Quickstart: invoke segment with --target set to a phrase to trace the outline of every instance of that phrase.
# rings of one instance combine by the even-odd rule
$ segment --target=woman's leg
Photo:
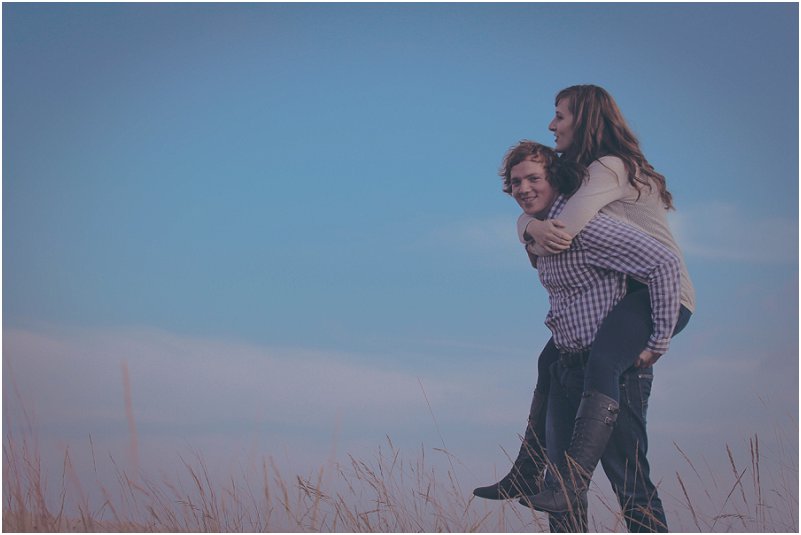
[[[603,322],[592,345],[585,371],[585,391],[596,391],[619,403],[619,380],[624,371],[633,366],[634,362],[646,345],[651,335],[652,329],[650,299],[648,288],[643,288],[627,294],[608,315]]]
[[[646,286],[628,294],[609,314],[603,322],[592,345],[585,372],[585,391],[599,392],[619,403],[620,397],[619,382],[622,375],[633,366],[636,359],[647,344],[652,332],[650,295]],[[682,305],[673,336],[679,333],[687,324],[692,314]]]
[[[541,353],[538,362],[538,377],[531,404],[526,428],[518,454],[509,473],[496,484],[474,489],[473,494],[486,499],[508,499],[526,495],[536,494],[539,490],[539,480],[546,461],[545,451],[546,437],[545,424],[547,405],[548,392],[550,388],[550,366],[559,358],[559,352],[551,338]]]

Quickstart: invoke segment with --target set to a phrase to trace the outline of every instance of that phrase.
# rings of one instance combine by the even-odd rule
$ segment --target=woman
[[[517,223],[532,259],[537,255],[556,254],[569,247],[572,239],[594,215],[600,211],[637,227],[655,238],[676,253],[680,260],[681,300],[682,313],[674,335],[684,327],[694,309],[694,290],[681,254],[667,223],[667,210],[672,209],[672,198],[665,185],[665,180],[646,160],[612,97],[600,87],[585,84],[561,90],[555,100],[556,114],[548,129],[555,133],[556,149],[564,160],[587,168],[587,179],[567,203],[557,220],[542,221],[523,215]],[[477,496],[496,499],[525,495],[535,508],[551,512],[565,512],[576,506],[578,497],[585,491],[591,474],[604,451],[610,433],[588,433],[587,427],[577,419],[573,439],[567,453],[574,460],[580,459],[581,477],[564,478],[576,482],[570,493],[548,488],[538,494],[537,481],[543,467],[541,446],[544,442],[545,401],[549,387],[549,368],[560,356],[551,340],[543,351],[538,362],[538,379],[523,445],[510,473],[497,484],[474,490]],[[647,288],[633,281],[629,293],[606,318],[598,332],[586,362],[584,391],[593,394],[586,399],[612,407],[619,406],[619,377],[632,366],[647,368],[653,365],[663,352],[667,341],[650,341],[644,349],[642,340],[649,340],[650,328],[650,305]]]

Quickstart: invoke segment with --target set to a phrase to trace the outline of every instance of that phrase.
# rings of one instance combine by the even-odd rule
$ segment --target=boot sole
[[[485,499],[497,501],[509,500],[518,498],[523,495],[519,493],[512,495],[506,495],[496,494],[491,496],[479,494],[474,491],[473,495],[480,498]]]
[[[534,504],[529,500],[525,498],[521,498],[518,502],[520,504],[540,512],[551,513],[570,513],[571,509],[558,510],[555,508],[549,508],[538,506]]]
[[[552,507],[535,504],[533,500],[537,495],[528,495],[520,498],[519,503],[535,510],[548,513],[569,513],[577,511],[582,507],[586,507],[586,504],[582,498],[578,497],[576,503],[568,503],[567,507],[561,508]]]

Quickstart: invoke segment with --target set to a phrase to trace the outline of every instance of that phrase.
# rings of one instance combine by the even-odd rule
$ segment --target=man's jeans
[[[667,523],[662,503],[650,478],[649,464],[646,457],[647,449],[646,414],[653,378],[653,368],[631,368],[620,377],[620,411],[616,425],[601,461],[604,470],[619,501],[629,532],[667,532]],[[576,415],[584,387],[584,367],[567,368],[560,361],[551,365],[551,383],[546,424],[547,453],[552,463],[557,464],[570,444]],[[551,532],[587,532],[587,516],[586,505],[574,513],[552,514],[548,517]],[[554,476],[549,469],[549,478]]]

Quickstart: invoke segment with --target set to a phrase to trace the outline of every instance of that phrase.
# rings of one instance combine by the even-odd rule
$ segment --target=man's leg
[[[551,382],[546,419],[547,454],[550,462],[546,479],[546,485],[561,486],[560,476],[555,468],[563,462],[564,454],[569,446],[572,435],[573,425],[580,401],[583,384],[583,368],[567,368],[558,362],[552,366]],[[586,532],[588,528],[586,494],[580,505],[570,512],[549,514],[549,527],[551,532]],[[525,503],[525,497],[520,501]]]
[[[663,506],[656,488],[650,478],[650,469],[647,457],[647,442],[646,415],[653,377],[653,368],[628,370],[620,379],[620,411],[615,429],[600,462],[618,498],[629,532],[667,532],[667,522]]]
[[[583,396],[574,427],[572,440],[567,452],[571,460],[565,468],[570,483],[565,490],[546,488],[530,500],[535,509],[551,512],[564,512],[574,506],[576,501],[587,490],[592,475],[605,450],[608,441],[612,435],[619,410],[619,378],[624,370],[633,365],[636,358],[645,346],[651,334],[650,301],[646,287],[625,296],[607,316],[600,327],[592,346],[584,374]]]

